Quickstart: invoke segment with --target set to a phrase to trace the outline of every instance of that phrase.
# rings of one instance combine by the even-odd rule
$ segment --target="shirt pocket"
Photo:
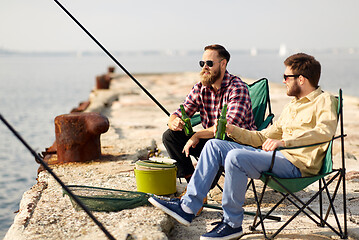
[[[300,125],[312,125],[314,120],[313,112],[307,112],[309,113],[300,114],[297,118],[295,122],[296,122]]]
[[[310,109],[304,109],[307,110],[302,112],[300,111],[298,115],[293,116],[288,120],[286,125],[285,125],[283,130],[288,137],[294,137],[303,132],[312,129],[315,125],[315,118],[313,115],[313,111],[307,111]]]
[[[306,131],[312,130],[315,127],[316,123],[316,119],[314,113],[313,115],[313,111],[305,111],[300,114],[300,116],[298,113],[298,115],[294,121],[293,121],[291,126],[292,130],[292,135],[295,136],[299,134],[299,135]],[[307,109],[305,110],[310,110],[308,109]]]

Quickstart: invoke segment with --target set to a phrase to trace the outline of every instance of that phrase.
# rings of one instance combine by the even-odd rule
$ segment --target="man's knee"
[[[164,143],[170,141],[172,138],[173,140],[173,137],[172,130],[168,129],[163,133],[162,138],[162,142]]]
[[[247,169],[246,168],[250,163],[250,157],[249,157],[247,152],[242,149],[233,149],[228,152],[225,162],[225,167],[226,169],[230,169],[234,167],[243,170]]]
[[[238,162],[237,158],[239,153],[239,151],[235,149],[231,150],[227,153],[227,154],[225,162],[226,168],[227,168]]]
[[[187,141],[186,139],[188,138],[184,133],[183,131],[174,131],[170,129],[168,129],[163,133],[162,138],[162,140],[165,141],[170,141],[170,142],[172,141],[181,139],[183,142],[183,140]]]
[[[247,151],[244,149],[232,149],[227,155],[227,157],[225,161],[225,171],[238,171],[243,172],[247,176],[251,178],[255,178],[256,179],[260,177],[262,171],[264,171],[263,161],[259,158],[258,159],[258,155],[254,156],[252,151]]]
[[[203,149],[213,150],[214,149],[218,150],[220,147],[221,141],[222,141],[224,140],[214,139],[209,139],[205,144]]]

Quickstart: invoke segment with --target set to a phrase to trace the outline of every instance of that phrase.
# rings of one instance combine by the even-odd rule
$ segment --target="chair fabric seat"
[[[273,189],[280,192],[284,193],[288,193],[287,189],[288,190],[293,193],[302,190],[311,184],[331,173],[332,173],[332,149],[333,139],[329,144],[327,149],[326,154],[323,160],[323,164],[321,170],[319,174],[314,176],[295,178],[281,178],[277,176],[271,172],[263,172],[260,178],[263,182],[266,182],[266,178],[268,177],[267,185]],[[313,146],[317,144],[312,145],[307,146]]]
[[[263,182],[267,182],[266,181],[267,176],[269,178],[267,184],[269,187],[279,192],[286,193],[288,193],[287,188],[291,193],[297,192],[302,190],[311,184],[331,173],[322,174],[309,177],[293,178],[280,178],[275,175],[275,174],[267,172],[263,172],[260,178]]]

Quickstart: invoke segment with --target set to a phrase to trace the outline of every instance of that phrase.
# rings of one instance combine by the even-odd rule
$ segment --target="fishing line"
[[[90,211],[72,192],[62,181],[52,170],[43,160],[29,145],[12,126],[7,121],[0,113],[0,119],[9,129],[21,142],[30,152],[41,165],[45,168],[66,191],[72,198],[88,215],[98,226],[104,233],[108,238],[108,239],[115,240],[115,239],[107,230],[96,218]]]
[[[146,88],[145,88],[133,77],[131,73],[126,70],[126,68],[124,68],[110,52],[98,41],[71,13],[62,5],[56,0],[54,0],[65,13],[82,29],[109,57],[129,76],[151,99],[169,116],[170,114],[152,95],[148,92]]]

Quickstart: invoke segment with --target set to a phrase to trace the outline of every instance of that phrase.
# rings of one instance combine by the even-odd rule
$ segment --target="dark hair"
[[[217,44],[212,44],[214,45],[209,45],[204,48],[205,52],[207,50],[213,50],[217,51],[218,55],[223,58],[227,60],[227,65],[230,59],[230,55],[228,51],[222,46]]]
[[[297,53],[287,58],[284,62],[285,66],[290,67],[294,75],[301,75],[307,78],[313,87],[317,87],[320,78],[321,72],[321,66],[319,62],[312,56],[304,53]]]

